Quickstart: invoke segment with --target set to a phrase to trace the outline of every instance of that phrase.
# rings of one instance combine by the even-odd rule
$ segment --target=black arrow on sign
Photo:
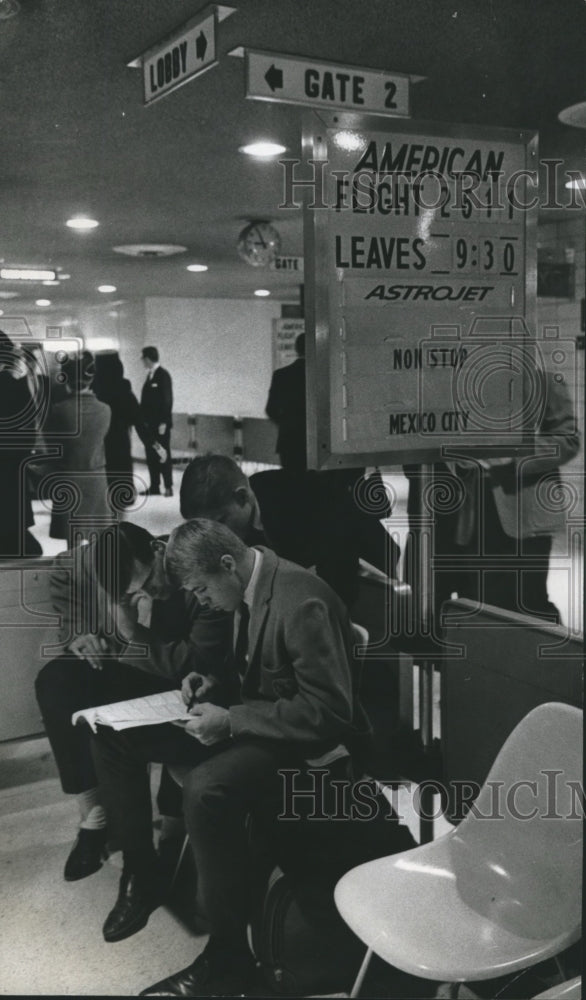
[[[207,49],[207,40],[202,30],[200,33],[196,40],[195,46],[196,50],[196,57],[201,60],[203,60]]]
[[[278,88],[283,88],[283,71],[276,68],[273,63],[265,75],[265,80],[273,92]]]

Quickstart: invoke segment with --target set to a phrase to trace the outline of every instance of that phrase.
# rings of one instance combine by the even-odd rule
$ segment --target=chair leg
[[[458,982],[451,982],[447,983],[442,983],[438,988],[435,994],[436,1000],[457,1000],[461,984]]]
[[[368,948],[367,950],[351,992],[350,994],[350,998],[358,998],[372,955],[372,949]]]
[[[171,881],[170,885],[170,889],[173,889],[179,873],[185,854],[189,844],[189,837],[186,833],[183,843]]]

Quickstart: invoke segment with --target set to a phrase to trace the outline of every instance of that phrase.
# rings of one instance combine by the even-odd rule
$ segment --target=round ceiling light
[[[147,259],[152,259],[163,258],[186,252],[187,247],[181,245],[163,244],[131,244],[113,247],[114,252],[133,257]]]
[[[36,300],[36,305],[41,307],[50,306],[51,304],[51,300],[42,298]]]
[[[286,152],[286,147],[270,141],[258,141],[253,143],[239,147],[239,151],[245,154],[258,159],[271,159]]]
[[[94,229],[99,226],[99,221],[83,216],[76,216],[66,221],[67,227],[77,231],[89,231]]]
[[[558,117],[559,121],[567,125],[583,129],[586,128],[586,100],[567,107],[558,113]]]
[[[196,273],[205,272],[209,269],[207,265],[199,264],[189,264],[186,269],[191,272]]]
[[[41,283],[45,286],[58,286],[60,285],[60,281],[56,279],[52,280],[45,280]]]
[[[109,284],[103,284],[97,287],[98,292],[106,294],[115,292],[117,289],[115,285]]]
[[[265,289],[259,289],[255,290],[254,295],[258,297],[267,297],[271,294],[269,290]]]

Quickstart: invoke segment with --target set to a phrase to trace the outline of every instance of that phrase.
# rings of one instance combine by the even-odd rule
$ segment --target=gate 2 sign
[[[536,269],[535,229],[537,200],[530,181],[536,164],[536,137],[531,133],[422,122],[414,123],[345,114],[308,113],[305,121],[303,179],[323,179],[323,185],[305,185],[306,297],[309,462],[315,469],[432,461],[465,450],[467,455],[510,454],[531,442],[535,408],[531,403],[537,383],[534,360]]]

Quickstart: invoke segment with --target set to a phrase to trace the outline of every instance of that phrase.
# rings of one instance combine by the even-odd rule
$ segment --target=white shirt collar
[[[242,598],[251,610],[252,606],[262,563],[262,554],[260,550],[256,548],[251,548],[254,555],[254,564],[251,576]]]
[[[160,363],[155,363],[153,367],[149,370],[148,375],[149,379],[152,379],[154,376],[159,366],[160,368]]]

